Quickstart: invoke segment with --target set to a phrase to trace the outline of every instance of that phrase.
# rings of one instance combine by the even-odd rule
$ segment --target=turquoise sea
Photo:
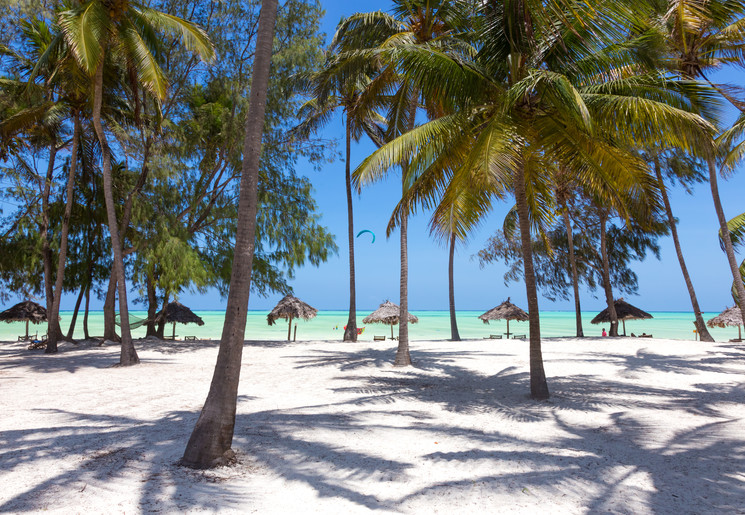
[[[629,321],[626,325],[627,334],[648,332],[656,337],[689,340],[695,339],[692,312],[652,312],[654,319]],[[326,339],[342,339],[344,326],[347,319],[347,310],[330,311],[319,311],[316,318],[309,321],[293,321],[293,325],[297,324],[297,340]],[[410,339],[415,340],[442,340],[450,338],[449,311],[412,311],[419,319],[419,323],[410,325]],[[481,311],[459,311],[457,315],[460,338],[483,338],[493,334],[502,334],[507,330],[505,321],[491,322],[488,326],[477,318]],[[249,311],[245,339],[258,340],[284,340],[287,336],[287,323],[281,320],[273,326],[268,326],[266,319],[267,311]],[[202,326],[177,324],[176,333],[179,338],[188,335],[204,338],[220,339],[225,311],[195,311],[206,323]],[[575,335],[575,317],[573,311],[542,311],[541,315],[541,332],[544,337],[570,337]],[[19,335],[25,334],[25,323],[0,323],[0,341],[15,341]],[[372,341],[375,334],[390,337],[390,327],[377,324],[367,324],[359,339]],[[97,311],[89,314],[89,330],[91,335],[103,335],[103,312]],[[585,336],[600,336],[602,326],[589,324],[597,312],[582,312]],[[717,341],[725,341],[738,336],[737,327],[722,329],[711,329],[712,334]],[[528,322],[514,322],[510,323],[510,332],[528,334]],[[63,311],[61,315],[62,329],[66,332],[73,312]],[[83,339],[82,314],[78,316],[75,338]],[[358,315],[358,326],[363,327],[362,319],[371,312],[359,310]],[[131,311],[131,316],[145,319],[146,311]],[[134,337],[144,337],[145,329],[141,328],[132,332]],[[719,314],[711,312],[704,315],[707,320]],[[46,326],[41,324],[38,329],[40,335],[45,332]],[[30,325],[31,334],[37,332],[37,326]],[[169,323],[165,333],[170,335],[172,330]],[[397,325],[393,332],[397,335]]]

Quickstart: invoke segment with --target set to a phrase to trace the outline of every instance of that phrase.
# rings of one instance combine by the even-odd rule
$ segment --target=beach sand
[[[548,402],[530,401],[527,341],[415,341],[410,345],[415,367],[393,368],[394,342],[246,342],[233,447],[239,457],[236,465],[209,471],[196,471],[176,466],[207,394],[217,352],[217,342],[136,342],[142,365],[112,369],[118,358],[118,347],[62,344],[57,355],[48,356],[13,342],[0,343],[0,512],[54,511],[68,513],[111,513],[195,511],[257,513],[471,513],[477,509],[492,513],[745,513],[745,345],[733,343],[699,343],[657,339],[557,338],[543,341],[545,367],[552,396]]]

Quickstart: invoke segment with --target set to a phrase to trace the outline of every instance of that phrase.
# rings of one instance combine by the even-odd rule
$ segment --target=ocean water
[[[695,340],[693,314],[686,312],[651,312],[653,319],[628,321],[626,325],[627,334],[645,332],[656,337],[686,340]],[[315,319],[308,321],[298,320],[293,322],[293,330],[297,326],[297,340],[326,339],[342,339],[347,317],[347,310],[332,311],[320,311]],[[411,340],[444,340],[450,337],[449,311],[413,311],[419,319],[418,323],[410,325],[409,332]],[[506,321],[498,321],[485,324],[477,318],[481,311],[459,311],[456,315],[461,338],[483,338],[493,334],[504,334],[506,330]],[[288,325],[283,319],[273,326],[269,326],[266,319],[267,311],[249,311],[246,329],[246,339],[257,340],[286,340]],[[203,326],[176,324],[177,339],[187,335],[203,338],[220,339],[225,311],[196,311],[205,322]],[[573,311],[544,311],[540,313],[541,319],[541,334],[545,337],[570,337],[575,335],[575,315]],[[362,324],[362,319],[371,312],[359,310],[358,315],[358,327],[365,327],[359,340],[372,341],[374,335],[385,335],[387,340],[391,334],[391,327],[378,324]],[[25,323],[0,324],[0,341],[15,341],[19,335],[25,334]],[[597,312],[582,312],[585,336],[600,336],[603,325],[589,324]],[[97,311],[89,314],[89,333],[94,336],[103,334],[103,312]],[[727,341],[738,336],[737,327],[710,330],[716,341]],[[528,322],[511,321],[510,333],[528,334]],[[62,311],[60,315],[63,332],[67,330],[73,312]],[[74,338],[83,339],[82,314],[78,318]],[[45,325],[30,326],[30,333],[42,335],[47,330]],[[134,338],[145,337],[145,327],[133,331]],[[146,311],[131,311],[131,316],[145,319]],[[705,313],[704,318],[708,320],[719,313]],[[173,327],[169,323],[165,334],[170,335]],[[396,336],[398,328],[394,325],[393,331]]]

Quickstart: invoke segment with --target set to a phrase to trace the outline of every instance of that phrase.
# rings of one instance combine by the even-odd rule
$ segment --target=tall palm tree
[[[712,70],[730,65],[741,66],[745,48],[745,4],[739,1],[723,0],[655,0],[650,3],[658,15],[650,25],[650,29],[655,30],[664,46],[660,49],[662,66],[684,78],[704,80],[714,87],[742,113],[745,109],[745,101],[736,97],[737,87],[713,84],[707,76]],[[743,299],[745,290],[729,232],[719,193],[716,151],[712,149],[706,155],[711,193],[720,228],[724,248],[733,278],[735,289]],[[742,314],[745,324],[745,310]]]
[[[423,47],[448,45],[448,34],[460,20],[460,3],[447,0],[395,0],[391,14],[380,12],[355,15],[341,22],[331,46],[332,50],[340,52],[346,57],[343,61],[351,70],[349,63],[367,65],[380,62],[380,70],[367,87],[365,103],[387,105],[385,140],[389,141],[412,130],[415,125],[418,108],[422,104],[430,115],[439,107],[431,101],[433,97],[422,97],[421,92],[411,80],[397,68],[395,61],[386,57],[400,47],[411,45]],[[400,316],[398,346],[394,366],[411,366],[408,331],[408,218],[405,207],[398,221],[400,237]],[[409,162],[401,161],[403,198],[415,179],[409,172]],[[367,182],[364,178],[357,185]]]
[[[547,3],[527,0],[516,4],[484,3],[479,6],[481,21],[476,37],[479,51],[475,59],[466,53],[449,53],[407,45],[398,52],[401,67],[425,96],[439,98],[441,103],[459,108],[396,139],[365,160],[354,174],[375,178],[391,166],[406,160],[413,160],[416,174],[438,160],[453,163],[452,184],[474,182],[482,193],[471,197],[472,210],[486,210],[492,199],[514,193],[519,224],[530,319],[530,353],[531,397],[544,400],[549,394],[541,353],[540,322],[531,247],[531,227],[539,227],[553,216],[552,168],[557,161],[576,171],[576,181],[591,194],[604,197],[622,209],[628,196],[653,209],[657,203],[654,182],[645,163],[630,149],[647,140],[691,148],[710,125],[685,109],[689,102],[668,90],[659,76],[631,76],[628,56],[617,46],[608,51],[605,46],[626,37],[617,27],[617,14],[609,3],[561,1]],[[663,130],[676,124],[676,132]]]
[[[378,114],[370,110],[371,106],[363,102],[361,93],[369,84],[368,74],[363,70],[358,70],[354,75],[337,73],[338,58],[330,53],[324,68],[306,79],[308,90],[315,96],[302,108],[301,115],[305,120],[297,130],[302,134],[317,129],[328,121],[330,114],[341,107],[345,116],[345,183],[347,207],[349,278],[350,283],[348,320],[344,331],[343,340],[349,342],[357,341],[356,297],[356,281],[354,247],[354,223],[351,178],[351,142],[360,140],[365,131],[379,147],[382,142],[378,133],[379,123],[385,122]]]
[[[181,33],[187,47],[196,51],[205,59],[211,59],[214,53],[211,43],[206,33],[194,24],[178,17],[151,9],[145,3],[127,0],[88,0],[58,14],[58,22],[72,53],[80,65],[90,76],[93,88],[92,122],[101,147],[102,157],[102,172],[107,215],[114,260],[114,272],[116,276],[121,324],[121,346],[120,365],[125,366],[136,364],[139,360],[131,338],[127,300],[127,290],[122,249],[113,194],[111,151],[103,125],[101,114],[104,91],[104,69],[107,63],[107,57],[116,57],[124,61],[129,72],[136,76],[141,84],[158,99],[162,99],[166,94],[167,81],[155,54],[159,44],[157,36],[159,28]]]
[[[235,250],[225,319],[217,361],[208,396],[185,450],[182,461],[185,465],[196,468],[206,468],[228,463],[234,455],[231,446],[234,431],[238,388],[240,373],[255,243],[259,169],[266,102],[278,0],[262,0],[251,85],[249,111],[252,115],[247,117],[245,133]]]

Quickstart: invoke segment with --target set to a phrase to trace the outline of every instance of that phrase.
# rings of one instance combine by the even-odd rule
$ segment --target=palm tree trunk
[[[193,468],[205,468],[217,466],[230,461],[235,456],[231,448],[235,423],[238,386],[239,382],[255,242],[259,169],[267,93],[272,52],[272,46],[278,0],[262,0],[254,62],[249,108],[252,115],[247,118],[244,145],[235,251],[224,326],[217,361],[208,396],[185,450],[182,463]]]
[[[713,199],[720,227],[721,238],[724,244],[727,257],[733,278],[735,291],[737,291],[741,305],[741,313],[744,325],[745,323],[745,309],[743,299],[745,299],[745,288],[743,281],[735,255],[726,218],[722,207],[718,189],[717,171],[713,160],[709,159],[708,163],[709,173],[709,180]]]
[[[530,346],[529,353],[531,398],[538,400],[545,400],[550,396],[543,364],[541,344],[539,307],[538,309],[537,291],[532,253],[529,214],[529,208],[527,203],[524,170],[522,165],[515,170],[514,180],[515,186],[515,195],[520,231],[524,273],[529,313]]]
[[[53,353],[57,351],[56,341],[61,333],[58,317],[54,318],[51,314],[53,306],[54,291],[52,281],[53,270],[52,265],[52,255],[49,240],[50,214],[49,209],[49,200],[51,193],[51,185],[53,181],[53,176],[57,150],[54,141],[50,146],[50,153],[47,171],[42,192],[42,223],[40,232],[40,236],[42,240],[42,252],[46,306],[48,315],[47,320],[48,327],[47,334],[49,339],[54,339],[55,344],[51,347],[47,346],[46,353]]]
[[[454,258],[456,242],[456,236],[453,232],[451,236],[449,256],[448,274],[449,286],[449,304],[450,314],[451,336],[451,341],[459,341],[461,340],[458,329],[457,324],[455,304],[454,281]]]
[[[408,214],[404,214],[401,219],[400,228],[400,300],[399,323],[399,341],[394,363],[396,367],[410,366],[412,364],[409,349],[408,326],[408,259],[407,236]]]
[[[579,281],[575,254],[573,240],[573,232],[569,215],[568,208],[565,204],[563,207],[563,215],[568,241],[569,256],[572,278],[575,307],[576,329],[576,336],[580,338],[584,336],[582,322],[581,310],[579,292]]]
[[[63,337],[59,323],[59,312],[67,253],[69,225],[72,210],[74,191],[74,183],[77,167],[78,147],[81,130],[81,126],[79,112],[74,113],[74,126],[70,166],[66,190],[66,200],[64,216],[62,222],[59,254],[51,310],[49,318],[56,326],[55,331],[48,331],[48,338],[45,353],[56,353],[58,340]]]
[[[616,312],[610,279],[609,261],[607,249],[607,241],[606,230],[607,214],[601,210],[600,213],[600,237],[601,253],[603,276],[603,285],[610,318],[610,323],[609,336],[618,336],[618,320]]]
[[[67,341],[74,341],[74,332],[76,325],[80,307],[86,290],[86,286],[82,286],[78,295],[71,319],[71,320],[66,337]]]
[[[107,292],[103,305],[104,329],[103,339],[120,343],[121,339],[116,330],[115,316],[116,312],[116,290],[117,286],[116,281],[115,264],[113,260],[112,260]]]
[[[346,154],[345,163],[345,179],[347,203],[348,231],[349,259],[349,271],[350,291],[349,310],[348,319],[343,338],[344,342],[353,342],[357,341],[356,300],[356,285],[354,247],[354,236],[353,213],[350,160],[351,148],[351,124],[350,113],[346,112],[346,133],[345,150]]]
[[[683,255],[677,231],[677,225],[671,207],[667,193],[658,158],[655,156],[654,160],[655,172],[661,194],[663,201],[677,256],[680,266],[688,291],[695,317],[695,327],[701,341],[713,342],[714,340],[710,334],[704,322],[694,289]]]
[[[108,222],[114,259],[114,268],[119,298],[120,325],[121,339],[120,366],[129,366],[140,363],[132,340],[129,323],[125,274],[121,244],[113,194],[113,182],[111,166],[111,153],[101,121],[101,109],[103,90],[103,78],[104,56],[102,52],[96,74],[94,88],[94,104],[92,116],[93,124],[99,139],[102,155],[102,172],[104,191]]]
[[[90,294],[91,284],[89,283],[86,287],[85,301],[84,316],[83,321],[84,335],[84,339],[88,340],[90,338],[88,322],[90,303]]]

